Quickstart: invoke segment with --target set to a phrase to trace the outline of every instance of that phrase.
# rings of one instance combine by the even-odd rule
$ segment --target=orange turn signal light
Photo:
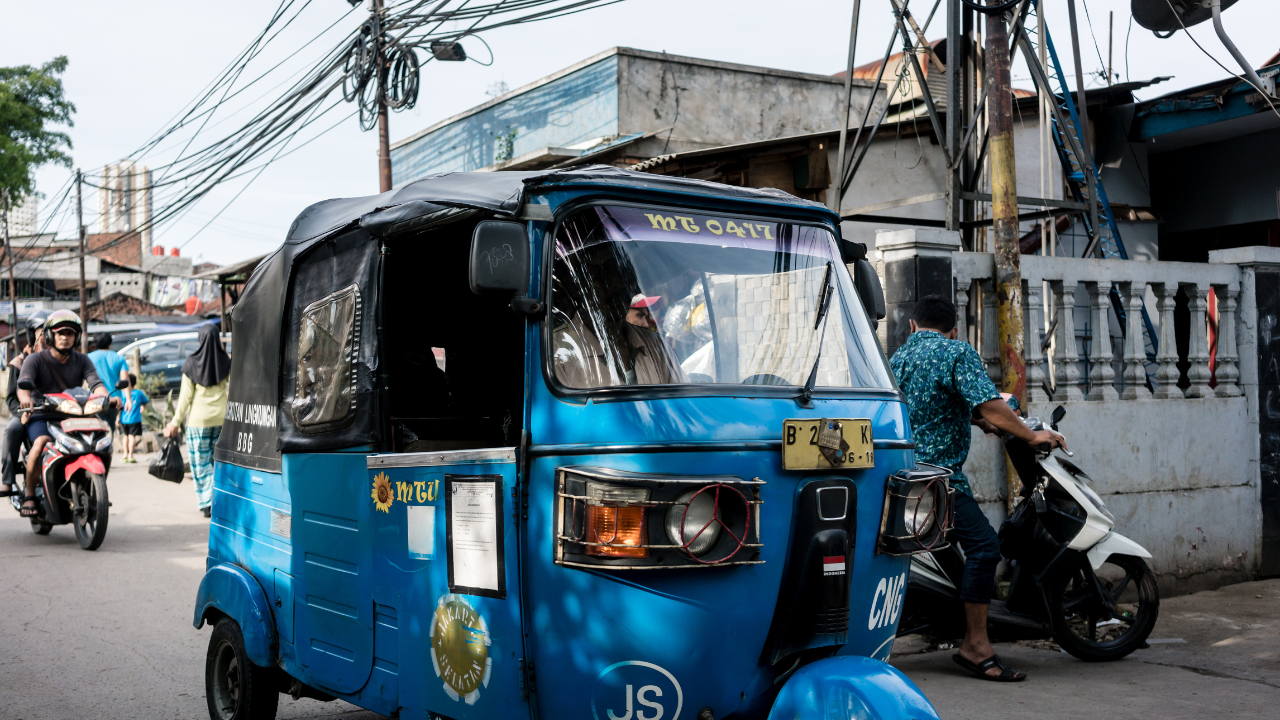
[[[646,508],[642,506],[631,506],[622,503],[647,501],[649,494],[648,489],[624,488],[588,482],[588,499],[585,518],[587,542],[600,544],[587,544],[586,553],[594,556],[648,558],[646,520]]]

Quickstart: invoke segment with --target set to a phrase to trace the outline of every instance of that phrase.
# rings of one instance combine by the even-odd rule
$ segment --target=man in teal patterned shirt
[[[970,448],[970,423],[989,433],[1005,432],[1031,443],[1045,442],[1062,447],[1061,436],[1045,431],[1034,432],[1024,425],[989,378],[982,360],[969,344],[957,340],[955,306],[939,295],[929,295],[916,302],[910,326],[912,333],[889,362],[908,403],[917,461],[946,467],[952,471],[951,485],[955,490],[955,521],[947,539],[959,543],[967,558],[959,595],[965,606],[967,633],[954,661],[985,680],[1020,681],[1027,675],[1006,668],[990,646],[986,630],[988,606],[993,593],[995,570],[1001,557],[996,533],[980,509],[962,469]]]

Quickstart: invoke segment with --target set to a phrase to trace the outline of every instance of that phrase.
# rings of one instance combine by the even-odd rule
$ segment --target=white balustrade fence
[[[1028,402],[1132,400],[1242,396],[1236,338],[1242,270],[1237,265],[1065,258],[1023,255],[1021,259]],[[968,339],[982,355],[994,380],[1000,377],[992,253],[954,253],[952,263],[960,339]],[[1181,333],[1174,317],[1181,298],[1190,320]],[[1211,371],[1210,320],[1218,329]],[[1209,295],[1216,299],[1216,319],[1209,315]],[[1046,284],[1049,297],[1047,317],[1044,305]],[[1050,342],[1044,341],[1046,327],[1050,328]]]

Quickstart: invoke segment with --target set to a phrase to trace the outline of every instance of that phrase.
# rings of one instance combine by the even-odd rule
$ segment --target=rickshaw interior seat
[[[457,450],[516,445],[520,436],[524,387],[524,319],[511,310],[507,299],[472,294],[468,285],[469,242],[476,222],[464,222],[390,239],[390,260],[385,266],[383,317],[383,357],[387,359],[388,406],[395,452],[410,452]]]

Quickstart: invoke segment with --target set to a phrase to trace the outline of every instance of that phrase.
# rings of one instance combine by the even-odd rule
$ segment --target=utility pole
[[[375,78],[378,108],[378,160],[380,192],[389,192],[392,188],[392,168],[389,153],[389,111],[383,95],[387,69],[387,64],[381,36],[372,39],[377,49],[377,56],[376,60],[377,74]],[[381,20],[384,13],[384,0],[372,0],[372,13]],[[374,27],[382,27],[380,21]]]
[[[1015,395],[1025,408],[1026,385],[1020,257],[1012,103],[1008,30],[1002,13],[987,13],[986,18],[986,46],[985,57],[990,146],[989,150],[995,263],[1001,391]],[[1020,481],[1007,465],[1007,496],[1010,502],[1017,497]]]
[[[0,189],[0,202],[3,206],[0,220],[2,224],[4,251],[8,264],[9,286],[9,292],[11,308],[11,335],[14,339],[14,351],[17,352],[17,338],[16,285],[13,267],[16,257],[12,251],[10,242],[8,216],[9,212],[8,189]]]
[[[82,196],[83,176],[81,171],[77,168],[76,177],[77,225],[79,245],[79,289],[80,319],[82,324],[81,341],[81,352],[88,353],[88,334],[87,330],[88,322],[86,310],[85,248],[86,238],[85,226],[83,220],[83,209]]]
[[[1109,11],[1109,24],[1108,47],[1107,72],[1107,81],[1109,88],[1113,83],[1112,63],[1113,53],[1114,25],[1114,11]]]
[[[855,53],[860,11],[860,0],[854,0],[853,7],[852,21],[843,97],[844,104],[840,111],[843,119],[839,134],[838,151],[836,157],[836,167],[833,197],[828,202],[830,209],[838,214],[840,210],[845,164],[846,143],[851,111],[852,75],[855,64]],[[873,89],[872,100],[873,104],[875,90]]]

